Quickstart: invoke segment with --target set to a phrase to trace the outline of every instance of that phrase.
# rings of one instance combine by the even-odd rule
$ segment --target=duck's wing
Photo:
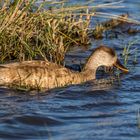
[[[29,67],[27,68],[32,67],[44,67],[45,68],[46,67],[51,69],[55,68],[54,69],[58,68],[56,69],[63,67],[54,63],[52,63],[48,61],[36,60],[31,60],[33,61],[29,61],[15,62],[6,64],[2,64],[1,63],[0,68],[4,67],[2,68],[6,67],[4,68],[12,68],[10,69],[14,68],[18,67],[16,68],[25,67]]]
[[[38,66],[43,67],[47,66],[52,62],[47,61],[37,60],[33,60],[31,61],[24,61],[20,63],[20,65],[25,66]]]
[[[64,68],[64,67],[55,63],[47,61],[38,60],[35,60],[31,61],[24,61],[22,62],[18,65],[16,66],[21,67],[33,67],[36,68],[34,67],[46,68],[54,71],[55,69],[59,69]]]
[[[2,65],[0,65],[0,85],[16,85],[28,87],[38,88],[38,87],[50,89],[51,88],[63,86],[76,83],[79,83],[80,79],[78,81],[78,75],[76,72],[72,72],[72,71],[60,65],[58,65],[54,63],[43,61],[23,61],[25,62],[17,63],[13,63]]]

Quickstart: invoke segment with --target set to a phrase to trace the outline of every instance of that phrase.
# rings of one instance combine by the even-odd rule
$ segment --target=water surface
[[[131,55],[128,62],[128,66],[130,70],[130,73],[126,75],[121,75],[121,79],[120,82],[115,82],[112,84],[111,82],[105,83],[101,80],[96,83],[103,83],[101,84],[97,84],[93,81],[88,82],[84,84],[70,86],[63,88],[59,88],[40,94],[32,95],[26,92],[15,91],[8,89],[4,88],[0,88],[0,139],[5,140],[18,140],[22,139],[35,140],[95,140],[140,140],[140,119],[138,115],[138,111],[140,107],[140,48],[139,50],[140,43],[138,42],[133,45],[132,49],[137,48],[138,60],[139,64],[135,65],[132,64],[132,59],[134,59],[134,55]],[[140,34],[132,35],[123,34],[116,38],[105,38],[102,40],[95,41],[87,50],[79,49],[69,52],[66,57],[66,64],[76,69],[77,68],[77,64],[84,63],[86,59],[92,51],[92,49],[101,44],[105,44],[115,48],[118,54],[122,52],[124,44],[134,40],[139,39]],[[118,9],[100,9],[103,11],[119,14],[129,12],[130,16],[138,20],[140,19],[140,0],[125,0],[121,5],[127,6],[126,8]],[[111,0],[101,1],[106,3]],[[100,78],[102,78],[102,74],[98,74]]]

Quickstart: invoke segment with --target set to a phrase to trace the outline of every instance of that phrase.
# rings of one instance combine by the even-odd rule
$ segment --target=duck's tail
[[[4,66],[0,66],[0,85],[7,85],[9,83],[10,77],[11,73],[10,75],[10,71],[9,67]]]

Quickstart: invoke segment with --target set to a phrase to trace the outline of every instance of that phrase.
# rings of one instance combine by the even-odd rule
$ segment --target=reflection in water
[[[138,121],[139,119],[137,113],[140,106],[140,72],[139,74],[140,66],[138,63],[134,68],[132,64],[129,64],[131,70],[128,75],[122,75],[119,83],[116,78],[110,77],[107,79],[103,79],[91,81],[78,85],[69,86],[67,87],[54,89],[49,91],[38,94],[33,95],[26,92],[15,91],[8,89],[4,88],[0,88],[0,139],[19,140],[19,139],[46,140],[94,140],[92,139],[101,140],[133,140],[138,140],[140,137],[140,131],[138,127]],[[133,39],[134,36],[124,36],[120,39],[105,40],[101,41],[95,41],[95,46],[98,46],[98,44],[107,44],[116,48],[118,53],[123,50],[120,47],[122,42],[121,39],[125,40],[127,43],[129,39]],[[117,9],[115,12],[121,15],[123,10],[125,12],[130,11],[135,17],[139,18],[136,14],[140,13],[140,9],[138,7],[138,3],[140,6],[140,2],[136,0],[135,3],[129,0],[127,0],[123,3],[129,8]],[[77,58],[77,61],[74,63],[80,62],[84,63],[85,59],[90,53],[92,49],[87,50],[86,52],[79,49],[76,53],[72,52],[71,54],[67,56],[66,62],[69,63],[73,58]],[[137,48],[140,44],[136,44]],[[140,37],[137,34],[135,37]],[[138,56],[138,62],[140,57]]]

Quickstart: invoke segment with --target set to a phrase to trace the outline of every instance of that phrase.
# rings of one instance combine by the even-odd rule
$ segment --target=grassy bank
[[[20,60],[18,61],[37,59],[48,59],[53,62],[62,63],[64,59],[66,53],[69,48],[75,45],[86,45],[90,43],[91,32],[95,38],[98,37],[99,33],[102,32],[110,27],[105,24],[103,26],[99,25],[91,31],[91,28],[89,31],[90,20],[91,22],[91,17],[95,15],[94,11],[99,7],[102,7],[102,4],[96,7],[80,6],[65,6],[65,2],[43,2],[37,7],[34,0],[27,1],[29,0],[16,0],[12,3],[8,0],[5,1],[0,3],[0,62],[2,63],[6,61],[13,60]],[[120,18],[121,21],[127,19]],[[105,7],[109,6],[111,5],[105,5]]]
[[[0,61],[3,62],[7,60],[17,59],[21,61],[24,60],[39,59],[37,58],[49,59],[58,63],[62,62],[64,58],[66,52],[69,47],[75,44],[79,45],[82,44],[89,44],[89,39],[87,34],[87,30],[89,23],[88,17],[84,18],[81,16],[74,16],[73,13],[75,11],[74,8],[63,8],[63,3],[60,2],[51,4],[51,2],[47,4],[48,9],[44,10],[43,8],[43,3],[38,7],[34,7],[34,0],[29,3],[24,0],[18,0],[11,4],[9,0],[3,4],[1,2],[0,17],[0,53],[1,51],[0,57]],[[51,8],[54,6],[56,8]]]

